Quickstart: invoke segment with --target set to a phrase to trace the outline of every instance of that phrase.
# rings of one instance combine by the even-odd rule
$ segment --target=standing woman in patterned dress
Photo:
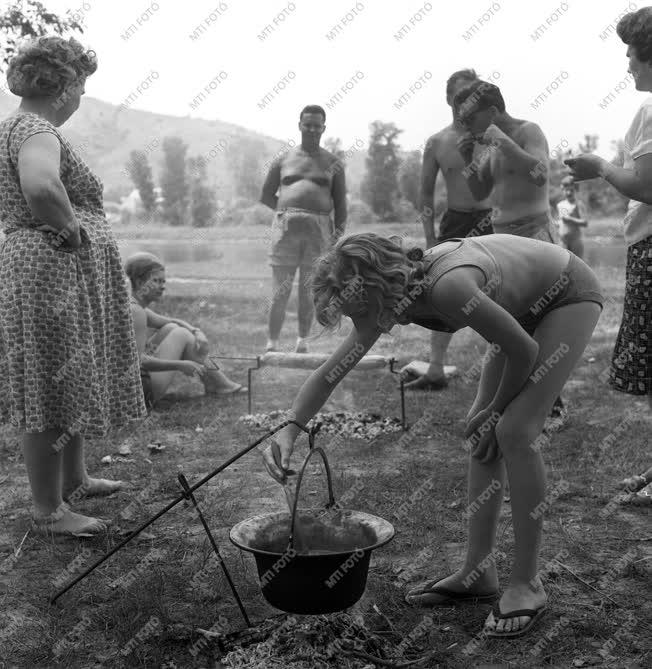
[[[84,462],[83,438],[107,436],[111,430],[146,416],[127,287],[117,245],[103,212],[103,185],[57,129],[78,109],[86,78],[97,69],[96,57],[76,40],[47,35],[24,43],[10,62],[7,77],[10,90],[23,99],[18,109],[0,124],[0,218],[6,239],[0,251],[0,422],[10,422],[22,431],[23,453],[33,497],[35,528],[57,534],[93,534],[105,531],[106,522],[72,512],[65,500],[73,496],[110,494],[120,488],[120,482],[89,478]]]
[[[617,390],[634,395],[646,396],[649,408],[652,413],[652,97],[648,96],[639,108],[624,139],[624,161],[621,167],[592,154],[583,154],[566,161],[575,180],[581,180],[601,177],[631,200],[623,223],[627,254],[626,281],[622,320],[612,358],[609,383]],[[652,92],[652,7],[645,7],[624,16],[617,25],[617,34],[627,46],[628,69],[638,91]],[[650,477],[644,485],[652,480],[652,469],[645,473]]]

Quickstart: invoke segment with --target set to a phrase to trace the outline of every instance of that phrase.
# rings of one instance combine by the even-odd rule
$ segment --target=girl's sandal
[[[54,512],[44,516],[32,516],[31,526],[33,531],[37,534],[44,536],[53,536],[86,538],[98,536],[106,531],[108,522],[101,519],[88,517],[73,513],[70,508],[66,503],[62,503]],[[73,531],[64,520],[68,516],[68,520],[72,520],[71,516],[86,519],[86,523],[80,523]]]
[[[454,591],[443,586],[436,585],[447,577],[442,577],[433,579],[422,585],[414,588],[407,593],[405,597],[406,604],[417,605],[429,607],[440,606],[453,606],[463,604],[475,604],[494,601],[499,597],[498,592],[480,594]],[[432,594],[436,595],[441,598],[435,602],[422,603],[414,600],[415,598],[430,595]]]

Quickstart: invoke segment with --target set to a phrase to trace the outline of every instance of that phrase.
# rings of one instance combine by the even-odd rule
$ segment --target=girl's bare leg
[[[546,596],[537,574],[537,562],[540,545],[543,514],[554,498],[546,500],[544,467],[541,454],[533,445],[540,434],[547,414],[588,344],[600,314],[599,306],[589,301],[557,308],[544,317],[534,336],[540,347],[536,370],[542,365],[546,371],[536,383],[530,380],[506,409],[496,427],[496,437],[505,462],[510,483],[515,544],[514,561],[509,583],[500,601],[500,609],[502,613],[520,609],[535,609],[545,604]],[[486,624],[487,629],[502,632],[516,631],[526,625],[530,618],[524,616],[495,621],[491,613]],[[550,494],[560,494],[564,483],[558,482]]]
[[[208,351],[206,347],[197,348],[195,338],[191,332],[175,324],[169,324],[161,328],[151,343],[158,344],[155,355],[160,359],[169,360],[192,360],[201,364],[205,364]],[[154,401],[158,401],[166,392],[176,372],[175,370],[151,372]],[[208,370],[211,381],[217,386],[228,390],[239,385],[230,380],[220,370]]]
[[[24,433],[22,439],[23,454],[32,493],[35,520],[41,521],[54,514],[52,521],[47,523],[47,530],[55,533],[88,532],[94,533],[104,529],[105,525],[101,520],[74,513],[62,505],[63,457],[62,451],[66,432],[59,429],[51,429],[38,433]]]
[[[73,501],[85,496],[102,495],[108,495],[119,490],[123,485],[121,481],[91,478],[87,473],[84,455],[84,440],[81,434],[71,435],[68,442],[62,450],[62,463],[63,481],[62,485],[63,497],[67,500]]]
[[[496,532],[502,504],[503,488],[505,477],[505,468],[502,460],[484,464],[480,463],[476,458],[470,457],[468,481],[468,535],[465,561],[461,568],[449,576],[436,583],[440,586],[459,593],[487,594],[496,592],[498,588],[497,572],[493,561],[483,570],[479,566],[493,551]],[[475,400],[468,416],[472,416],[492,402],[501,379],[504,362],[503,354],[492,355],[487,352]],[[435,604],[445,598],[435,593],[416,595],[420,587],[408,594],[408,602],[426,605]],[[477,498],[487,490],[491,490],[490,496],[481,504]]]

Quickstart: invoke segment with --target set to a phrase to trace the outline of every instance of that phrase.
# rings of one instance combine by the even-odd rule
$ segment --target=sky
[[[623,137],[636,111],[647,94],[636,91],[627,74],[626,47],[615,34],[616,17],[645,5],[619,0],[582,0],[525,2],[521,0],[467,0],[455,3],[383,0],[295,0],[224,0],[158,0],[43,0],[46,8],[76,17],[86,29],[79,39],[98,54],[99,69],[87,82],[85,94],[118,105],[160,113],[226,121],[284,140],[297,140],[298,111],[306,104],[320,104],[327,110],[326,136],[340,137],[345,149],[367,139],[371,120],[393,121],[403,131],[398,140],[404,149],[420,148],[427,137],[451,122],[451,112],[445,101],[445,81],[452,71],[469,66],[501,87],[510,114],[539,123],[552,149],[576,146],[586,132],[600,136],[598,154],[612,156],[611,141]]]

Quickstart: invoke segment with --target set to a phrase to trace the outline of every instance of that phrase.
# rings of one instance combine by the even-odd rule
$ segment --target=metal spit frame
[[[255,362],[256,366],[252,367],[248,367],[247,372],[248,408],[248,413],[252,415],[253,372],[262,368],[261,361],[261,356],[246,357],[216,356],[212,355],[207,357],[211,360],[234,360]],[[397,375],[400,383],[399,387],[401,408],[401,423],[403,431],[408,431],[408,426],[406,417],[405,400],[405,382],[400,372],[395,369],[397,362],[393,357],[388,360],[390,373]]]

